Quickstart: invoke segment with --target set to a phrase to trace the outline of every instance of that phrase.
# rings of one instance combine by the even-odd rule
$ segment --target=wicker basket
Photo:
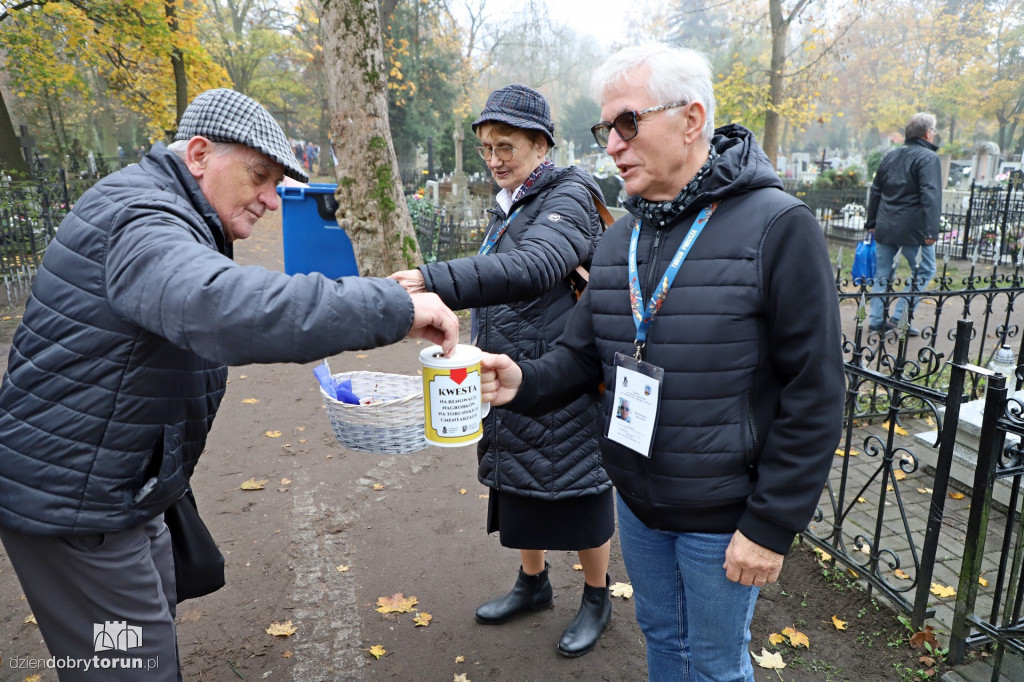
[[[372,398],[374,403],[357,405],[340,402],[331,397],[321,388],[321,396],[337,440],[348,449],[371,453],[396,455],[414,452],[428,447],[424,434],[424,411],[422,397],[422,381],[421,377],[364,371],[355,371],[333,375],[336,382],[351,380],[353,393],[363,399]]]

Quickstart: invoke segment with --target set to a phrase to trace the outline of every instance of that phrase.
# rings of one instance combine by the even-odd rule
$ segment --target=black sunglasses
[[[647,108],[637,111],[628,111],[618,115],[611,123],[602,121],[591,128],[592,133],[597,144],[602,148],[606,148],[609,140],[610,132],[614,128],[620,139],[625,142],[632,139],[638,135],[638,121],[639,117],[646,114],[685,106],[689,102],[677,102],[675,103]]]

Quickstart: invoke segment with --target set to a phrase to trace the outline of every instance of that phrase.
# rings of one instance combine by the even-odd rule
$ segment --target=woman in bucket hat
[[[518,360],[540,357],[558,338],[576,301],[572,278],[578,265],[588,269],[602,227],[594,199],[599,191],[594,179],[577,167],[557,167],[545,157],[554,144],[554,129],[547,101],[539,92],[521,85],[510,85],[491,93],[479,118],[471,126],[481,142],[477,149],[500,189],[479,254],[392,274],[409,292],[434,291],[452,309],[473,308],[473,342],[487,352],[507,354]],[[487,532],[498,532],[501,545],[520,550],[521,566],[511,592],[480,606],[474,615],[481,624],[500,624],[520,615],[553,607],[545,550],[578,551],[585,579],[581,608],[558,642],[558,651],[568,657],[580,656],[592,650],[611,616],[607,572],[614,517],[611,483],[601,467],[597,443],[598,395],[594,392],[580,395],[560,410],[526,416],[495,408],[485,420],[484,435],[478,446],[479,481],[490,488]]]

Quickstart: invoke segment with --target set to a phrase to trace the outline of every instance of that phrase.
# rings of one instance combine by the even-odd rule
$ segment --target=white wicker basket
[[[362,452],[397,455],[411,453],[428,447],[424,434],[424,414],[421,377],[364,371],[354,371],[333,375],[336,382],[351,380],[353,393],[361,399],[371,398],[373,403],[356,405],[341,402],[331,397],[321,388],[321,395],[336,438],[346,448]]]

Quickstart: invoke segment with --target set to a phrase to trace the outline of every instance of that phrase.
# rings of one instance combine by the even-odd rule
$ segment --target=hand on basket
[[[441,345],[446,356],[450,356],[454,351],[458,342],[459,332],[459,322],[454,312],[447,307],[436,294],[430,293],[410,294],[414,307],[414,318],[408,336],[415,338],[423,338],[433,343]]]
[[[516,395],[521,385],[523,376],[521,368],[506,355],[497,355],[484,352],[481,358],[481,401],[496,406],[502,405],[511,401]]]

